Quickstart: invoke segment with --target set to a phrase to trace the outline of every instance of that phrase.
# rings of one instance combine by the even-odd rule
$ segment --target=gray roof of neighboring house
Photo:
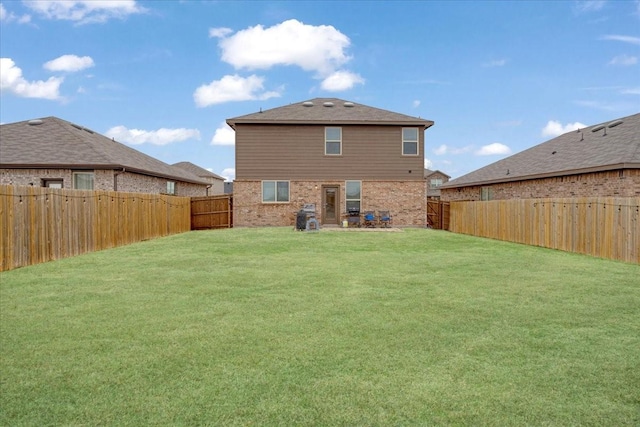
[[[35,168],[106,169],[125,169],[131,172],[180,181],[205,185],[209,183],[183,169],[174,167],[88,129],[55,117],[45,118],[0,125],[0,166],[7,168]]]
[[[640,113],[630,116],[612,120],[576,131],[572,131],[450,181],[442,186],[443,189],[535,179],[621,169],[633,169],[640,168]]]
[[[433,121],[423,119],[368,106],[336,98],[315,98],[307,101],[294,103],[289,105],[228,119],[227,123],[233,128],[237,124],[252,124],[267,123],[290,124],[365,124],[388,125],[418,125],[427,128],[433,125]]]
[[[184,170],[189,172],[192,174],[202,178],[212,178],[216,179],[225,180],[226,179],[214,173],[194,164],[190,162],[179,162],[171,165],[177,167]]]
[[[451,177],[447,174],[439,170],[435,170],[425,169],[425,173],[424,174],[425,178],[427,178],[432,175],[437,173],[438,174],[445,176],[448,178],[450,178]]]

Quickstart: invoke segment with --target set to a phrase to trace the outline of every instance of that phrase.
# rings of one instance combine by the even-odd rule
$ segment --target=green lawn
[[[293,232],[289,227],[192,232],[7,272],[0,274],[0,425],[337,425],[352,426],[425,425],[621,425],[640,425],[640,266],[431,230],[410,229],[399,233]]]

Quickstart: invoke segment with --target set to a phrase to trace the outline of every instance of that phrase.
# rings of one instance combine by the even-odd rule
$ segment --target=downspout
[[[121,171],[115,171],[114,169],[114,186],[113,184],[114,191],[118,191],[118,178],[117,180],[118,175],[119,175],[126,172],[126,169],[123,167]]]
[[[209,190],[212,186],[213,185],[208,185],[206,188],[206,196],[209,196]]]

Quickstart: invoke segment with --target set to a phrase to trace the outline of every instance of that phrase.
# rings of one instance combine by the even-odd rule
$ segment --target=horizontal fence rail
[[[605,197],[596,198],[568,198],[505,200],[478,202],[451,202],[449,230],[453,232],[514,242],[579,253],[604,258],[640,264],[640,197],[625,198]]]
[[[163,236],[190,231],[190,198],[155,194],[129,193],[109,191],[93,191],[0,185],[0,271],[6,270],[119,246]]]

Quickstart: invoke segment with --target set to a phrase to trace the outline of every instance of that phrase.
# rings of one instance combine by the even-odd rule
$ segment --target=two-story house
[[[304,204],[315,204],[317,217],[322,225],[340,224],[349,210],[391,210],[394,226],[424,226],[426,222],[426,182],[424,176],[424,131],[435,123],[431,121],[334,98],[316,98],[310,100],[229,119],[227,123],[236,131],[236,178],[234,182],[234,226],[292,226],[295,214]]]

